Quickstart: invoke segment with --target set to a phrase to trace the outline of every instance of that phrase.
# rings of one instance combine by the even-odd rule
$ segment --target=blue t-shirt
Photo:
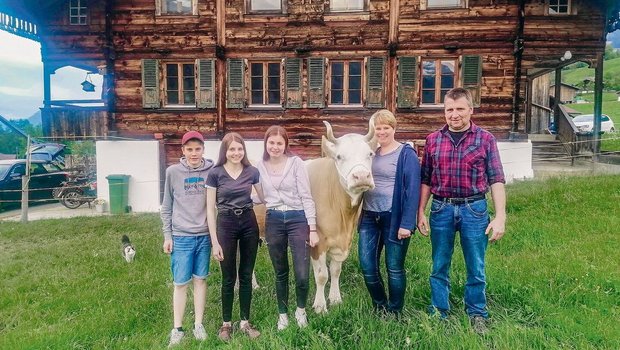
[[[397,148],[388,154],[380,155],[378,151],[372,162],[372,173],[375,184],[375,188],[364,193],[363,209],[369,211],[380,212],[391,211],[392,205],[392,199],[394,190],[396,170],[398,160],[403,146],[402,144]]]
[[[216,189],[216,203],[218,210],[227,209],[253,208],[253,203],[251,198],[252,186],[260,182],[260,175],[258,169],[253,166],[244,167],[241,173],[237,179],[233,179],[228,173],[223,166],[218,166],[211,169],[207,176],[206,185],[208,187]]]

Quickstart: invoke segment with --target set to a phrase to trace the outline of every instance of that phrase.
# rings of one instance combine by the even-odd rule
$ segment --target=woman
[[[279,317],[277,324],[278,331],[288,327],[288,297],[289,291],[288,284],[289,280],[288,247],[290,246],[294,270],[296,291],[296,306],[295,317],[299,327],[307,327],[307,320],[305,308],[308,294],[310,259],[310,247],[314,247],[319,240],[316,228],[316,212],[314,202],[311,197],[309,181],[303,161],[298,157],[291,155],[286,130],[279,126],[272,126],[265,132],[263,160],[256,165],[259,170],[267,208],[265,236],[270,256],[276,276],[276,288]]]
[[[234,294],[234,287],[237,275],[237,267],[239,277],[240,330],[252,339],[257,338],[261,334],[249,322],[252,293],[251,277],[254,267],[257,253],[259,238],[259,230],[253,208],[251,194],[253,186],[262,202],[263,197],[260,183],[258,170],[249,163],[243,138],[238,133],[228,133],[223,138],[220,148],[218,161],[209,173],[206,181],[207,193],[207,219],[213,242],[212,250],[214,258],[220,262],[222,273],[222,288],[221,286],[223,324],[218,333],[218,337],[225,342],[231,340],[232,326],[231,322]],[[239,249],[240,259],[238,268],[236,262],[237,249]],[[216,205],[217,207],[217,222],[216,219]]]
[[[404,269],[404,263],[411,236],[416,226],[420,184],[420,167],[416,153],[410,145],[401,143],[395,140],[396,119],[389,110],[380,110],[373,115],[375,134],[379,146],[372,164],[372,172],[376,188],[365,193],[359,228],[360,233],[358,251],[365,283],[371,297],[375,310],[382,312],[386,311],[398,315],[403,308],[406,285],[406,275]],[[389,298],[386,292],[379,268],[380,256],[385,246],[385,263],[387,269]]]

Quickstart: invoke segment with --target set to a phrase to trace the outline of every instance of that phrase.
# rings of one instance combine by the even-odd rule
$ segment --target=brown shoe
[[[248,322],[243,326],[240,329],[241,332],[246,334],[250,339],[254,339],[259,337],[260,336],[260,332],[257,330]]]
[[[230,325],[222,325],[218,332],[218,338],[223,341],[226,342],[230,341],[231,340],[232,326]]]

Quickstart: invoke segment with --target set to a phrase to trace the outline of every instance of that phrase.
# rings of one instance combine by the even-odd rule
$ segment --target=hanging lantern
[[[90,79],[90,74],[88,71],[86,74],[85,80],[81,83],[82,87],[82,90],[86,92],[94,92],[95,90],[95,86],[92,82],[91,77]]]

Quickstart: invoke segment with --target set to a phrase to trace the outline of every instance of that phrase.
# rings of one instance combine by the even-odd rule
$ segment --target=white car
[[[573,122],[580,132],[589,132],[593,131],[593,127],[594,115],[592,114],[583,114],[585,115],[580,115],[573,118]],[[615,126],[613,120],[610,119],[608,115],[603,114],[601,117],[601,131],[606,132],[615,132]]]

